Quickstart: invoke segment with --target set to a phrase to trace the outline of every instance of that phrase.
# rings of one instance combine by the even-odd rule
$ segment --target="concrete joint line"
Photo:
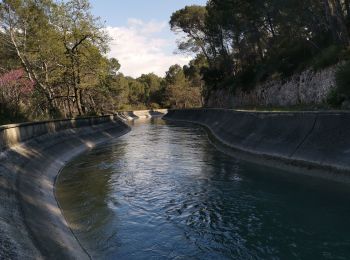
[[[293,158],[294,156],[299,150],[313,132],[316,126],[316,124],[318,120],[319,115],[317,114],[316,113],[315,118],[313,124],[311,128],[308,133],[307,133],[303,139],[298,145],[294,151],[289,155],[289,158]]]

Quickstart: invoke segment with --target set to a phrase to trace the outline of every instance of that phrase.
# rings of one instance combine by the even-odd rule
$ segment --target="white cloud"
[[[152,72],[160,76],[164,76],[165,73],[171,65],[176,64],[183,65],[189,63],[190,57],[174,54],[168,50],[175,49],[175,45],[172,39],[162,36],[162,32],[168,30],[166,22],[159,22],[153,21],[147,22],[137,19],[128,19],[128,25],[124,27],[107,27],[106,30],[112,39],[111,43],[109,56],[117,58],[121,64],[121,72],[126,75],[135,77]]]

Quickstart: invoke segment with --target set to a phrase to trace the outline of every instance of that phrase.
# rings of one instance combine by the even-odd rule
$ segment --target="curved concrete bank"
[[[21,124],[0,127],[0,255],[0,259],[89,259],[88,255],[78,243],[62,215],[54,194],[54,185],[56,177],[64,165],[75,156],[97,145],[122,135],[130,131],[130,127],[124,123],[116,116],[106,116],[102,117]]]
[[[199,124],[206,127],[217,141],[219,148],[246,157],[259,158],[258,162],[270,165],[275,163],[293,168],[304,174],[314,175],[343,182],[350,182],[350,113],[322,112],[293,112],[289,113],[241,112],[232,110],[214,109],[195,109],[191,110],[170,110],[164,119],[170,121],[181,121]],[[298,167],[304,167],[303,171]]]

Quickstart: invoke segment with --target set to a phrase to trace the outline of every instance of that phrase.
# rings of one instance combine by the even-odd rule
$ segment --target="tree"
[[[52,75],[56,75],[56,77],[61,77],[60,69],[57,65],[57,58],[62,55],[62,49],[59,43],[59,35],[50,21],[50,10],[54,4],[49,0],[42,0],[38,1],[30,0],[24,0],[20,1],[14,0],[4,0],[0,5],[0,19],[3,32],[3,39],[16,54],[22,66],[38,92],[45,96],[47,104],[47,111],[54,117],[58,108],[55,102],[55,93]]]
[[[181,51],[198,53],[201,52],[210,60],[209,55],[207,49],[206,32],[205,20],[206,22],[207,11],[205,7],[196,5],[188,6],[184,8],[173,13],[170,20],[170,26],[172,31],[179,33],[185,33],[185,37],[180,41],[178,47]]]
[[[196,107],[201,105],[201,97],[200,88],[192,87],[189,80],[186,77],[183,68],[178,65],[172,65],[166,73],[165,82],[164,80],[165,88],[165,98],[164,102],[165,106],[173,108],[183,108]]]
[[[193,89],[197,89],[197,92],[199,92],[201,97],[200,100],[200,105],[203,106],[205,102],[204,99],[208,94],[207,94],[209,90],[206,88],[205,83],[203,77],[204,71],[208,69],[209,66],[207,61],[204,55],[200,54],[199,54],[192,60],[190,62],[188,66],[186,65],[183,67],[184,73],[189,82],[190,85]]]
[[[162,94],[162,83],[163,79],[153,73],[148,73],[150,74],[144,74],[140,76],[137,80],[143,84],[145,93],[144,96],[145,97],[144,104],[149,107],[153,105],[154,106],[159,106],[162,102],[161,98]]]
[[[248,91],[259,82],[269,79],[274,75],[281,77],[288,77],[298,70],[306,66],[325,49],[337,45],[344,49],[349,46],[350,12],[350,1],[344,0],[255,0],[251,1],[235,0],[209,0],[205,6],[188,6],[175,12],[170,19],[171,29],[175,32],[182,32],[185,36],[181,38],[178,47],[180,51],[186,51],[202,55],[206,58],[208,66],[203,68],[200,73],[205,83],[205,89],[204,94],[207,99],[213,91],[224,88],[234,91],[236,87]],[[189,68],[185,68],[186,72],[190,72]]]
[[[90,12],[90,3],[86,0],[72,0],[65,3],[61,3],[56,9],[54,23],[61,33],[61,40],[63,43],[67,60],[65,65],[66,69],[66,78],[70,83],[67,88],[67,100],[69,105],[69,98],[73,92],[75,105],[79,115],[86,114],[87,105],[84,99],[84,95],[86,91],[86,84],[90,84],[85,80],[90,80],[94,77],[98,77],[99,65],[103,64],[103,57],[102,53],[106,52],[107,48],[108,38],[102,30],[102,25],[99,24],[99,20],[93,17]],[[117,60],[111,60],[109,64],[119,70]],[[72,86],[72,91],[69,87]]]
[[[29,99],[34,89],[33,82],[26,78],[25,73],[22,69],[16,69],[0,75],[0,114],[6,115],[8,117],[18,118],[20,115],[22,106],[27,105],[30,103]]]
[[[111,112],[119,106],[112,100],[112,96],[117,98],[124,95],[115,92],[120,91],[124,94],[126,90],[116,86],[118,82],[118,72],[121,66],[116,58],[107,59],[106,54],[108,47],[109,38],[104,31],[101,22],[91,14],[89,0],[72,0],[61,2],[50,0],[5,0],[0,3],[0,57],[5,59],[0,59],[0,73],[9,71],[20,66],[25,70],[28,79],[32,82],[35,89],[32,96],[33,111],[36,117],[68,117]],[[129,80],[126,88],[129,96]],[[110,105],[105,103],[110,101]]]

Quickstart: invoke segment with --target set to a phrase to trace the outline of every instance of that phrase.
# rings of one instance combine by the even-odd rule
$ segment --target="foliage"
[[[193,54],[194,58],[189,64],[183,67],[176,65],[171,66],[163,78],[152,73],[133,78],[125,76],[119,72],[121,65],[116,58],[108,58],[106,54],[110,40],[100,20],[92,15],[89,0],[1,0],[0,8],[0,118],[13,118],[43,119],[112,113],[120,109],[137,109],[166,107],[181,108],[203,106],[215,90],[228,89],[233,92],[238,88],[249,92],[258,83],[271,79],[282,79],[311,66],[317,70],[350,58],[350,1],[334,0],[254,0],[250,1],[236,0],[209,0],[205,6],[187,6],[177,11],[171,16],[170,23],[171,29],[180,35],[178,46],[179,51]],[[337,71],[337,91],[330,94],[328,102],[333,105],[338,105],[346,99],[350,99],[350,66],[348,62]]]
[[[70,0],[66,1],[44,0],[2,0],[0,6],[0,117],[14,120],[22,114],[29,119],[43,119],[112,113],[120,109],[137,109],[156,108],[169,104],[177,103],[186,106],[198,103],[187,100],[200,97],[201,77],[199,71],[193,69],[195,65],[191,66],[191,71],[182,81],[175,77],[172,83],[152,73],[136,78],[127,77],[119,72],[121,65],[115,57],[110,59],[106,56],[110,39],[106,34],[103,25],[100,20],[92,15],[89,0]],[[179,97],[179,102],[170,101]],[[189,83],[195,87],[189,89]]]
[[[12,70],[0,76],[0,114],[5,115],[9,118],[23,118],[22,109],[25,105],[30,105],[30,98],[32,93],[34,89],[33,83],[25,77],[25,73],[21,68],[16,70]]]
[[[346,63],[340,66],[336,73],[336,79],[337,89],[338,93],[348,99],[350,98],[350,62],[346,62]]]
[[[224,88],[250,90],[258,83],[278,76],[284,78],[302,70],[311,65],[317,70],[336,63],[345,56],[343,51],[350,45],[350,29],[349,25],[350,17],[350,1],[332,0],[321,1],[317,0],[255,0],[251,1],[233,0],[209,0],[206,6],[188,6],[175,12],[170,19],[170,25],[173,31],[177,32],[181,31],[184,36],[179,39],[179,50],[203,55],[207,60],[208,66],[201,70],[202,77],[205,81],[203,94],[208,98],[214,90]]]
[[[183,32],[189,36],[179,43],[178,47],[181,51],[198,52],[202,51],[207,56],[206,50],[205,43],[206,45],[205,36],[205,20],[207,15],[207,11],[205,7],[193,5],[194,6],[187,6],[183,9],[176,11],[171,17],[170,23],[171,29],[175,32]]]
[[[339,93],[340,92],[336,89],[332,89],[330,93],[328,95],[327,100],[327,104],[334,108],[340,108],[342,104],[345,100],[345,97]]]
[[[171,66],[166,74],[165,81],[165,92],[164,103],[163,103],[165,107],[176,108],[183,108],[196,107],[201,106],[201,91],[200,87],[199,87],[194,84],[192,86],[191,78],[186,76],[184,70],[181,66],[177,65]]]
[[[333,45],[332,45],[327,48],[323,49],[319,54],[314,57],[312,65],[315,70],[319,70],[330,66],[338,63],[341,59],[342,50],[341,46]]]

